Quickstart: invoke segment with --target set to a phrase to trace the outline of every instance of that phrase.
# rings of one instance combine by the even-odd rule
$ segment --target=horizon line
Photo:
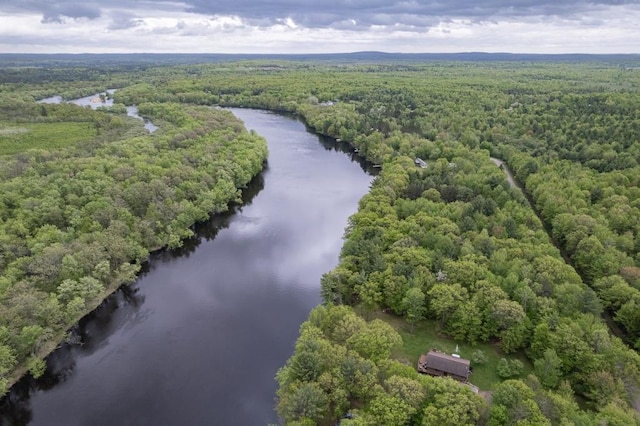
[[[484,54],[489,55],[512,55],[553,56],[576,55],[599,56],[628,55],[640,55],[640,52],[619,52],[597,53],[571,52],[560,53],[520,52],[496,51],[462,51],[440,52],[403,52],[369,51],[364,51],[309,53],[277,52],[264,53],[246,52],[236,52],[232,53],[224,52],[150,52],[146,51],[132,52],[45,52],[0,52],[0,55],[40,55],[44,56],[49,55],[138,55],[142,54],[147,55],[230,55],[272,56],[274,55],[297,56],[303,55],[308,56],[335,55],[379,54],[386,55],[467,55],[471,54],[480,55]]]

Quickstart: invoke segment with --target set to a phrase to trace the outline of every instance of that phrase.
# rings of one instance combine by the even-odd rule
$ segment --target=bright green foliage
[[[436,382],[436,388],[433,394],[432,401],[424,410],[422,425],[443,425],[447,426],[464,425],[473,425],[477,423],[486,407],[483,400],[472,393],[470,389],[455,382],[449,379],[444,379]]]
[[[479,350],[474,351],[472,355],[471,356],[471,360],[474,364],[475,365],[483,364],[487,362],[487,357],[483,350],[477,349]]]
[[[633,220],[639,194],[632,189],[639,176],[629,152],[638,152],[632,125],[623,111],[634,111],[635,74],[623,74],[624,85],[609,84],[617,69],[587,65],[548,65],[531,68],[474,65],[468,68],[438,64],[418,64],[398,70],[393,66],[372,66],[367,74],[334,69],[289,70],[262,77],[247,73],[225,82],[212,72],[193,91],[215,88],[220,104],[261,106],[298,112],[318,132],[346,140],[369,159],[384,166],[349,224],[339,266],[322,279],[324,301],[358,305],[368,318],[380,307],[413,321],[422,309],[440,323],[439,332],[468,343],[497,341],[505,354],[524,350],[531,360],[543,360],[547,349],[552,349],[560,360],[559,368],[549,358],[546,366],[539,362],[538,370],[553,372],[543,385],[553,388],[566,379],[577,393],[594,403],[597,386],[591,378],[599,371],[606,371],[616,383],[625,383],[613,393],[624,400],[637,399],[640,379],[640,359],[616,338],[609,335],[599,317],[604,307],[621,313],[614,316],[631,337],[636,330],[635,304],[637,248],[637,221]],[[507,184],[503,172],[488,160],[488,151],[507,160],[556,238],[593,290],[561,256],[522,193]],[[584,107],[591,102],[603,117],[602,128],[616,129],[611,137],[585,131],[598,115]],[[624,279],[601,298],[595,280],[624,272]],[[170,91],[158,90],[164,97],[187,89],[186,79],[172,82]],[[427,161],[428,168],[417,168],[413,161],[417,156]],[[508,364],[509,374],[521,375],[518,363]],[[523,403],[532,414],[531,423],[538,418],[530,401]],[[580,126],[562,120],[567,112]],[[604,153],[602,146],[607,146],[607,162],[594,153]],[[419,290],[424,296],[424,306],[417,304]],[[300,76],[297,86],[289,84],[294,76]],[[159,94],[147,92],[146,100]],[[578,138],[578,144],[562,142]]]
[[[368,410],[375,424],[384,425],[399,426],[406,425],[415,411],[415,409],[405,402],[402,398],[385,394],[381,394],[370,402]]]
[[[508,378],[515,377],[521,375],[524,369],[522,362],[516,359],[510,360],[505,359],[507,358],[502,358],[498,363],[497,367],[496,367],[498,375],[503,378]]]
[[[42,376],[46,370],[46,364],[44,360],[35,356],[31,356],[33,357],[28,358],[26,364],[29,372],[34,378],[38,378]]]
[[[379,320],[364,322],[350,307],[326,305],[317,307],[311,313],[308,321],[303,324],[294,355],[278,373],[279,391],[278,411],[287,423],[301,420],[304,416],[314,419],[316,424],[332,424],[347,411],[356,412],[353,407],[361,407],[353,420],[354,424],[384,424],[397,425],[420,424],[425,408],[433,404],[440,410],[454,400],[460,401],[460,405],[448,406],[448,414],[464,420],[478,418],[484,404],[482,400],[468,389],[452,381],[444,381],[420,375],[413,369],[390,359],[390,344],[397,345],[401,343],[398,335],[389,325]],[[317,397],[318,404],[311,404],[304,398],[312,394]],[[377,345],[384,346],[385,350],[380,350]],[[443,399],[450,393],[450,399]]]
[[[378,369],[372,361],[360,357],[353,353],[348,353],[339,366],[339,376],[342,380],[346,396],[350,399],[356,399],[366,401],[370,399],[375,392],[375,387],[377,380],[376,376]]]
[[[403,304],[405,308],[407,321],[412,324],[414,324],[424,318],[426,310],[425,305],[425,296],[423,292],[418,288],[414,287],[407,291],[405,296],[403,300]]]
[[[508,380],[499,386],[493,393],[493,403],[491,415],[490,425],[511,425],[515,424],[538,425],[551,425],[550,421],[543,415],[539,407],[534,400],[535,394],[533,390],[526,386],[523,382],[514,380]]]
[[[441,324],[443,327],[445,325],[447,320],[467,298],[467,291],[458,284],[436,284],[430,289],[428,294],[430,302],[430,309],[434,314],[440,318]]]
[[[598,421],[603,424],[614,426],[640,425],[640,416],[637,411],[634,411],[625,407],[622,407],[614,403],[610,403],[600,411],[598,415]]]
[[[17,336],[36,311],[42,328],[60,327],[61,317],[85,299],[72,291],[59,300],[54,293],[62,282],[91,276],[107,286],[112,279],[129,279],[150,248],[179,245],[190,224],[238,196],[234,190],[261,167],[260,147],[242,151],[245,144],[223,142],[253,140],[223,117],[180,103],[258,107],[298,113],[317,132],[342,139],[383,168],[349,223],[339,266],[321,280],[325,302],[356,305],[369,317],[382,307],[413,322],[423,312],[441,325],[435,332],[471,344],[495,342],[507,354],[523,349],[546,381],[506,382],[495,394],[489,424],[593,424],[595,420],[633,424],[629,402],[639,400],[640,357],[609,332],[599,316],[604,308],[625,332],[627,342],[640,348],[640,258],[638,104],[639,74],[608,63],[464,63],[433,63],[345,65],[283,64],[266,69],[260,62],[151,70],[115,94],[118,102],[139,104],[141,113],[162,122],[167,135],[119,140],[128,130],[115,120],[69,107],[45,107],[47,121],[64,121],[77,113],[100,133],[95,147],[84,147],[104,160],[76,163],[64,152],[44,164],[35,154],[5,160],[0,173],[7,181],[0,198],[0,211],[14,211],[18,206],[25,214],[0,216],[3,276],[0,285],[6,305],[0,315],[17,319],[9,334]],[[316,331],[305,331],[300,358],[279,375],[281,401],[308,376],[329,399],[324,420],[332,424],[353,401],[363,408],[353,423],[373,423],[393,398],[411,398],[394,392],[378,377],[392,338],[343,310],[318,311],[309,316]],[[461,424],[477,421],[475,414],[465,417],[436,405],[434,381],[424,377],[428,400],[408,421],[414,424],[455,419]],[[11,95],[2,104],[6,122],[27,111],[30,117],[45,117],[41,108],[12,85],[4,85]],[[488,159],[490,153],[506,161],[571,264],[565,262],[522,192],[507,183],[503,172]],[[95,88],[94,84],[69,83],[48,88],[33,86],[43,71],[30,70],[20,78],[42,97],[64,87],[65,95]],[[568,388],[599,410],[598,415],[578,410]],[[34,176],[48,176],[50,186],[35,183]],[[222,151],[232,154],[233,160],[216,162]],[[427,169],[414,166],[416,156],[428,162]],[[78,232],[91,237],[75,247]],[[205,158],[197,168],[187,158]],[[318,348],[321,360],[313,357],[310,348]],[[115,88],[131,83],[120,77]],[[378,401],[374,412],[367,409],[372,400]],[[335,352],[334,359],[325,359],[325,352]],[[384,350],[374,349],[379,338]],[[425,298],[420,307],[418,290]]]
[[[53,150],[76,144],[81,141],[87,141],[93,138],[96,134],[96,130],[93,124],[89,122],[41,123],[4,123],[0,122],[0,155],[5,155],[14,154],[32,149]]]
[[[228,208],[228,204],[239,199],[239,188],[244,186],[261,170],[267,154],[265,140],[244,129],[241,122],[226,111],[170,104],[140,104],[140,111],[162,125],[162,131],[145,136],[139,123],[116,111],[96,111],[67,104],[47,105],[5,96],[0,102],[0,128],[25,128],[28,132],[12,133],[11,145],[7,140],[8,131],[0,130],[0,153],[15,152],[18,142],[22,149],[39,148],[1,158],[0,166],[0,321],[6,328],[7,339],[0,343],[10,349],[8,367],[0,370],[0,381],[10,377],[17,364],[28,362],[38,374],[43,367],[36,359],[61,339],[65,330],[100,302],[106,292],[133,280],[150,251],[166,246],[179,246],[183,238],[193,235],[190,226]]]
[[[561,369],[562,365],[562,361],[553,349],[545,350],[543,358],[537,359],[534,361],[535,371],[536,375],[544,386],[550,388],[554,388],[558,386],[562,373]]]
[[[0,377],[6,377],[12,370],[16,366],[17,362],[16,356],[10,347],[4,344],[0,344]],[[6,381],[4,383],[6,386]]]
[[[366,327],[350,337],[347,341],[347,347],[351,348],[356,351],[362,356],[375,362],[389,357],[392,349],[402,343],[401,338],[393,328],[388,324],[380,320],[376,319],[369,323]]]
[[[85,302],[94,300],[98,296],[99,296],[104,289],[101,283],[96,279],[92,277],[84,277],[77,281],[72,279],[65,279],[58,287],[57,292],[59,301],[64,304],[67,304],[77,297],[82,298]]]
[[[421,383],[414,379],[393,375],[385,381],[384,386],[388,393],[393,396],[399,398],[415,411],[424,404],[426,396],[426,391],[424,387]]]
[[[279,413],[287,422],[302,421],[309,421],[309,424],[318,424],[326,416],[326,412],[328,408],[328,399],[326,395],[318,385],[314,383],[304,383],[299,386],[293,388],[286,398],[281,399],[279,406]]]

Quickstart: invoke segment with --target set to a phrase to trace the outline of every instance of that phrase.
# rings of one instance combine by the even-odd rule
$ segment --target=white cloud
[[[577,15],[557,15],[497,16],[487,19],[478,19],[474,17],[438,19],[423,16],[404,16],[401,21],[394,20],[392,15],[383,13],[369,15],[376,25],[364,24],[355,17],[345,17],[329,26],[308,26],[292,17],[255,20],[234,15],[225,16],[190,12],[183,3],[161,3],[161,7],[151,7],[151,2],[137,2],[134,7],[128,7],[129,2],[115,2],[89,17],[62,17],[54,23],[43,23],[43,14],[35,10],[7,11],[0,2],[0,53],[67,53],[88,52],[103,53],[128,52],[257,53],[314,53],[377,50],[396,52],[449,52],[472,51],[539,53],[640,53],[640,6],[597,6]],[[95,9],[87,7],[79,15],[88,15]]]

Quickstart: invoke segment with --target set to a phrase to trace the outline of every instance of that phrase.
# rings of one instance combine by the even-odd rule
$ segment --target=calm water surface
[[[292,352],[299,326],[313,306],[320,302],[319,285],[320,275],[335,266],[342,243],[342,236],[349,216],[357,210],[357,202],[368,190],[372,177],[345,147],[307,132],[302,123],[284,116],[253,110],[236,109],[232,110],[249,127],[267,138],[270,152],[268,168],[245,190],[245,205],[198,227],[198,237],[187,242],[183,249],[154,254],[147,270],[135,284],[121,290],[79,326],[78,337],[82,344],[66,345],[48,358],[49,371],[39,381],[23,380],[3,403],[1,424],[68,425],[264,425],[278,420],[273,407],[277,387],[273,377]]]
[[[110,96],[108,97],[100,98],[100,92],[86,97],[71,100],[68,102],[84,107],[88,106],[94,109],[101,107],[109,107],[113,106],[113,100]],[[138,115],[138,108],[134,105],[130,105],[126,107],[127,115],[143,121],[145,129],[150,133],[154,132],[159,128],[149,120]],[[51,103],[58,104],[62,102],[62,96],[52,96],[54,97],[45,98],[38,101],[40,103]],[[115,93],[116,89],[109,89],[102,95],[111,95]]]

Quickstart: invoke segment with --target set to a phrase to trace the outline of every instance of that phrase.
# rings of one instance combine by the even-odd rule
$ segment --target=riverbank
[[[229,205],[239,199],[239,191],[264,168],[267,152],[265,140],[244,130],[239,121],[228,112],[185,107],[180,111],[181,117],[192,115],[188,124],[198,126],[198,135],[169,121],[162,135],[116,139],[101,146],[88,144],[57,152],[52,161],[32,151],[31,172],[2,183],[3,194],[18,200],[10,211],[4,204],[4,233],[24,250],[30,257],[4,258],[11,274],[6,274],[3,311],[8,339],[4,347],[13,360],[4,375],[3,386],[14,385],[29,369],[36,377],[45,371],[42,359],[58,347],[74,324],[101,305],[103,301],[123,284],[134,280],[141,265],[151,252],[161,247],[178,247],[184,238],[193,235],[192,226],[214,214],[227,210]],[[52,268],[44,268],[52,254],[59,259]],[[103,113],[95,112],[96,117],[111,122]],[[171,146],[170,142],[177,139],[185,146]],[[48,106],[53,114],[60,109],[57,105]],[[199,158],[203,164],[191,164],[191,158]],[[203,182],[192,188],[189,181]],[[54,235],[44,236],[43,228]]]
[[[87,303],[86,310],[68,323],[66,329],[53,336],[51,340],[42,346],[33,356],[44,360],[56,350],[60,348],[73,333],[76,326],[84,319],[93,314],[98,310],[119,290],[124,286],[129,285],[139,277],[137,275],[126,281],[112,281],[98,297]],[[29,371],[29,367],[23,364],[18,366],[8,380],[7,389],[9,389],[21,380]],[[225,212],[212,212],[212,217],[206,219],[202,221],[192,223],[188,228],[207,222],[214,216],[221,214]],[[153,255],[167,249],[167,246],[153,248],[148,255]],[[237,206],[238,200],[235,196],[228,201],[228,206]],[[239,190],[246,189],[249,182],[237,188]],[[136,274],[140,271],[137,267]],[[0,399],[4,396],[0,394]]]
[[[121,423],[123,418],[133,419],[144,413],[142,422],[179,423],[185,419],[203,418],[218,424],[255,424],[278,421],[273,409],[273,398],[277,388],[273,377],[291,353],[299,328],[311,309],[321,302],[318,284],[323,273],[335,267],[349,216],[356,211],[358,202],[368,189],[373,177],[364,172],[368,167],[345,146],[309,133],[301,122],[267,112],[244,109],[232,111],[251,129],[264,136],[269,142],[269,163],[258,180],[247,187],[248,201],[195,230],[196,240],[187,240],[183,249],[161,251],[153,255],[148,270],[127,288],[136,297],[115,297],[78,329],[83,345],[67,345],[50,356],[48,373],[39,381],[31,381],[15,391],[13,410],[24,409],[31,413],[34,425],[56,423],[73,425],[83,418],[84,423]],[[248,368],[258,352],[260,356],[260,369]],[[95,390],[106,387],[123,390],[106,394]]]

